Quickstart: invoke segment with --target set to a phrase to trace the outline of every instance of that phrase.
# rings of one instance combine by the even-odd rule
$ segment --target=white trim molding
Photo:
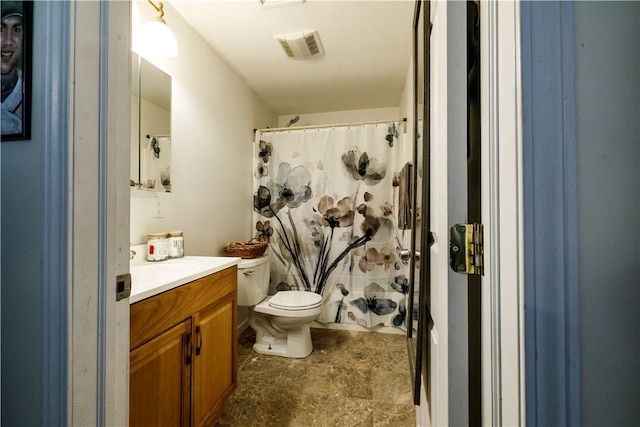
[[[130,41],[131,34],[130,4],[126,2],[97,2],[75,1],[70,3],[71,41],[70,45],[69,142],[70,170],[69,193],[69,256],[70,260],[68,313],[69,319],[69,404],[68,425],[126,425],[128,420],[128,300],[115,301],[116,275],[128,271],[129,225],[129,187],[128,183],[130,119]]]
[[[524,354],[524,279],[523,184],[522,141],[521,126],[522,122],[520,64],[520,2],[489,1],[481,3],[481,76],[482,156],[483,220],[485,224],[485,276],[483,280],[482,306],[482,355],[483,425],[525,425]]]

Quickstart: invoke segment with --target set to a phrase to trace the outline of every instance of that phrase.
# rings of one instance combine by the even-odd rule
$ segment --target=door
[[[192,347],[190,340],[191,326],[191,318],[183,322],[171,328],[144,344],[131,351],[130,356],[130,403],[129,426],[190,426],[190,398]]]
[[[426,42],[428,65],[425,75],[428,81],[426,117],[424,133],[429,135],[429,142],[425,147],[425,173],[430,178],[423,182],[423,196],[429,198],[429,225],[424,227],[432,232],[433,242],[431,246],[423,244],[422,260],[429,259],[428,273],[420,276],[421,288],[430,291],[423,302],[430,312],[423,355],[423,383],[418,420],[418,425],[469,425],[468,315],[468,291],[467,276],[453,272],[449,267],[449,228],[455,224],[467,222],[467,70],[466,43],[466,2],[424,2],[426,30],[431,26],[430,38]]]
[[[197,427],[211,425],[222,414],[224,399],[232,393],[237,383],[236,373],[237,355],[237,330],[234,326],[237,313],[237,294],[235,292],[221,301],[203,310],[194,316],[195,328],[195,344],[193,386],[193,425]]]

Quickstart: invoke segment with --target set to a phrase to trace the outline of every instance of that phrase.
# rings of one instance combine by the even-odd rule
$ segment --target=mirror
[[[429,36],[425,28],[425,16],[430,5],[429,1],[417,0],[415,4],[413,42],[414,56],[413,73],[414,77],[413,86],[414,94],[413,117],[413,160],[415,165],[413,179],[412,224],[412,245],[411,250],[413,254],[410,274],[409,305],[412,309],[411,323],[407,324],[407,348],[412,372],[414,405],[419,405],[421,386],[424,379],[428,399],[429,389],[426,380],[429,346],[427,335],[429,324],[429,279],[430,257],[429,223],[430,215],[429,172],[429,129],[428,125],[429,103],[429,94],[428,90],[429,72],[428,46]]]
[[[131,144],[131,161],[130,182],[131,186],[142,190],[164,192],[171,192],[171,77],[135,53],[132,53],[132,83],[131,106],[132,117]]]

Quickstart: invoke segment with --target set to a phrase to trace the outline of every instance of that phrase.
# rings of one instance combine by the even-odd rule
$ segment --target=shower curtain
[[[402,144],[401,122],[256,132],[255,142],[253,207],[256,239],[270,241],[268,253],[271,259],[271,291],[294,290],[315,292],[322,295],[325,302],[319,322],[351,323],[366,327],[377,326],[405,327],[408,280],[408,267],[399,258],[400,243],[409,232],[405,219],[408,214],[406,170],[411,151]]]
[[[170,136],[164,135],[147,135],[147,138],[142,140],[142,144],[140,148],[140,162],[141,184],[142,188],[152,190],[171,192],[171,140]]]

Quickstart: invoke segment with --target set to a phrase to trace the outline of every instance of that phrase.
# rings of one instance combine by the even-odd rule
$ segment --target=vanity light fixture
[[[163,3],[159,1],[158,6],[151,0],[146,0],[158,11],[158,16],[153,20],[146,24],[142,31],[141,40],[143,55],[149,57],[175,57],[178,53],[177,39],[163,18],[164,14],[163,7]]]

